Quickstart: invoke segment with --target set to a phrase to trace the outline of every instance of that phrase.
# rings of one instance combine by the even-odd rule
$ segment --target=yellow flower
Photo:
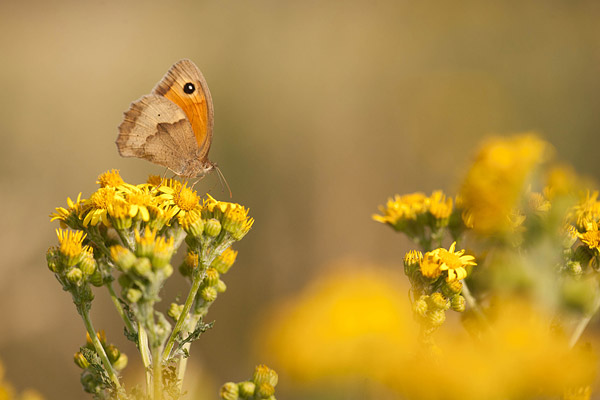
[[[254,219],[248,217],[249,209],[246,208],[236,203],[224,202],[218,201],[211,196],[207,194],[207,198],[203,204],[203,218],[207,220],[211,218],[219,220],[226,231],[230,233],[235,240],[239,240],[250,230],[254,223]]]
[[[201,206],[199,197],[195,191],[183,184],[178,187],[164,186],[166,185],[160,186],[159,191],[163,193],[158,197],[163,201],[163,205],[171,205],[175,207],[177,211],[183,214],[192,210],[199,210]]]
[[[57,229],[56,231],[60,245],[59,248],[60,253],[65,256],[68,260],[68,265],[74,265],[82,252],[84,250],[83,241],[86,235],[83,231],[74,231]]]
[[[151,256],[154,249],[157,231],[146,227],[142,234],[136,229],[134,233],[137,246],[136,251],[136,255],[146,257]]]
[[[598,191],[592,191],[594,192],[587,191],[585,197],[580,199],[579,203],[571,209],[568,216],[570,220],[575,221],[577,228],[581,231],[589,230],[586,227],[593,222],[597,222],[600,218],[600,201],[598,201]]]
[[[430,213],[437,219],[443,220],[449,218],[452,212],[453,208],[453,203],[452,198],[446,198],[446,195],[441,191],[434,191],[430,197],[428,202],[429,202],[428,208]]]
[[[229,247],[220,255],[213,260],[211,267],[216,269],[219,273],[223,274],[227,272],[231,267],[234,263],[237,257],[238,252]]]
[[[600,250],[600,232],[598,229],[598,225],[596,221],[592,220],[586,227],[586,231],[582,233],[577,232],[577,237],[586,245],[591,249]]]
[[[450,282],[464,279],[467,275],[466,267],[476,265],[475,258],[470,255],[464,255],[465,250],[455,251],[456,242],[453,242],[449,249],[439,248],[425,254],[421,261],[421,272],[425,277],[432,278],[437,278],[445,271],[447,271],[446,281]]]
[[[56,220],[60,221],[61,228],[65,229],[66,225],[65,222],[72,218],[78,219],[80,215],[83,210],[83,205],[85,201],[80,198],[82,194],[80,191],[75,202],[73,202],[69,196],[67,199],[68,209],[61,207],[56,207],[56,212],[51,214],[51,222]]]
[[[440,268],[440,264],[438,259],[435,256],[433,252],[427,252],[420,261],[420,269],[423,276],[434,279],[440,276],[442,272]]]
[[[352,267],[341,265],[340,269],[324,275],[288,302],[278,301],[278,309],[266,314],[271,316],[262,327],[258,337],[266,352],[277,360],[278,367],[299,380],[319,383],[342,379],[346,379],[350,383],[356,381],[357,377],[373,378],[389,376],[390,371],[400,365],[410,365],[408,358],[416,347],[416,331],[403,285],[402,276],[398,273],[376,268],[367,268],[363,265]]]
[[[98,224],[101,220],[105,226],[109,227],[110,223],[107,217],[108,208],[114,206],[116,202],[124,202],[123,197],[118,194],[115,188],[111,187],[99,188],[86,202],[85,206],[89,209],[84,219],[83,224],[86,228],[90,223],[93,227]]]
[[[476,266],[475,258],[470,255],[464,255],[465,250],[455,251],[456,242],[453,242],[448,250],[441,248],[433,251],[439,260],[441,271],[448,271],[448,276],[446,279],[447,282],[451,282],[455,280],[463,280],[467,275],[466,266]]]
[[[384,215],[373,215],[372,218],[376,221],[389,224],[394,225],[401,220],[416,220],[417,216],[427,210],[427,196],[423,193],[418,192],[402,196],[396,195],[393,199],[389,198],[385,207],[381,206],[379,208]]]
[[[101,188],[108,187],[117,187],[123,184],[124,182],[119,173],[119,170],[112,169],[112,170],[106,172],[100,175],[96,183],[100,184]]]
[[[466,212],[462,215],[467,217],[465,223],[472,223],[474,231],[483,234],[509,233],[515,224],[509,220],[509,216],[516,207],[525,188],[527,180],[531,175],[536,167],[546,159],[550,151],[550,145],[543,141],[533,134],[523,134],[506,138],[492,138],[487,141],[480,150],[462,185],[460,195]]]
[[[545,198],[543,194],[534,192],[529,194],[529,206],[533,211],[542,213],[549,211],[551,207],[551,203]]]
[[[154,198],[147,188],[139,188],[135,187],[135,189],[130,191],[126,194],[126,199],[130,206],[129,216],[133,218],[139,216],[143,221],[148,222],[150,218],[149,207],[155,204]]]

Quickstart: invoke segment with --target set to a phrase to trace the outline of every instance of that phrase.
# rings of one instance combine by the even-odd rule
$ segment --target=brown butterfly
[[[199,69],[191,60],[183,59],[174,64],[154,88],[151,94],[143,96],[131,104],[129,110],[125,112],[123,121],[119,127],[119,133],[116,142],[120,155],[124,157],[138,157],[166,167],[178,175],[187,178],[203,176],[217,166],[208,159],[208,153],[212,142],[213,120],[213,104],[206,81]]]

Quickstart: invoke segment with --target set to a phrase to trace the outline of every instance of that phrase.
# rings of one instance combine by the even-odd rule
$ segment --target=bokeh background
[[[212,93],[215,109],[215,131],[211,159],[219,163],[234,193],[233,201],[249,206],[257,224],[238,246],[238,261],[226,278],[228,288],[208,313],[216,326],[192,347],[191,373],[198,373],[212,399],[221,382],[248,379],[255,365],[270,357],[255,350],[255,333],[268,310],[343,260],[374,263],[390,269],[398,268],[409,244],[370,217],[392,194],[442,189],[453,195],[479,141],[487,135],[535,130],[556,147],[558,156],[582,174],[599,178],[600,112],[600,3],[596,1],[355,1],[99,1],[21,1],[0,2],[0,209],[3,228],[0,232],[0,356],[16,388],[34,387],[48,398],[90,398],[82,392],[72,355],[84,341],[84,330],[68,294],[64,293],[45,266],[45,251],[57,241],[48,214],[81,191],[86,198],[96,187],[96,176],[109,169],[118,168],[127,182],[143,182],[149,173],[161,174],[164,170],[143,160],[119,158],[114,142],[121,119],[130,102],[149,92],[174,61],[189,57],[202,69]],[[104,293],[98,290],[93,312],[94,323],[130,356],[130,370],[140,365],[132,345],[123,338],[121,325]],[[195,187],[226,201],[227,197],[213,173]],[[283,379],[277,389],[281,398],[293,398],[291,384]],[[167,304],[184,287],[175,282],[164,299]]]

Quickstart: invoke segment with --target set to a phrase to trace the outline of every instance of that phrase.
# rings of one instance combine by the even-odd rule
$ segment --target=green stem
[[[127,330],[132,333],[136,331],[135,330],[131,321],[123,309],[115,292],[111,282],[105,284],[109,292],[110,297],[118,313],[121,317],[126,326]]]
[[[464,296],[466,301],[469,306],[475,313],[479,317],[481,321],[485,322],[488,326],[488,322],[486,317],[478,303],[476,299],[472,295],[468,287],[467,283],[463,279],[463,285],[461,294]]]
[[[580,320],[575,329],[569,341],[569,348],[573,348],[579,339],[592,318],[596,313],[600,307],[600,296],[595,301],[595,303],[592,310],[588,313]]]
[[[116,374],[97,336],[92,324],[88,311],[81,309],[79,314],[82,316],[87,332],[91,339],[95,349],[97,353],[101,359],[104,368],[117,389],[119,389],[121,386]]]
[[[160,354],[160,347],[153,347],[152,352],[153,376],[153,400],[162,400],[162,365]]]
[[[150,369],[151,362],[150,357],[148,345],[148,338],[146,330],[142,326],[138,321],[138,347],[144,366],[145,373],[146,377],[146,385],[147,391],[151,387],[152,377],[152,373]]]
[[[174,345],[175,341],[183,326],[186,318],[192,306],[194,300],[205,275],[205,264],[200,259],[197,273],[195,273],[191,288],[186,300],[184,307],[168,340],[163,353],[162,358],[165,362],[167,360]]]

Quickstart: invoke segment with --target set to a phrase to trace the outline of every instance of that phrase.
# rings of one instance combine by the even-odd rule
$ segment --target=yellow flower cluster
[[[218,220],[219,224],[237,240],[244,236],[252,226],[254,220],[248,217],[248,209],[236,203],[220,202],[209,196],[203,202],[196,192],[185,184],[173,179],[160,180],[160,177],[151,176],[147,183],[136,185],[125,183],[117,170],[111,170],[99,176],[97,182],[102,186],[87,199],[82,199],[80,194],[75,202],[67,198],[68,208],[58,207],[55,213],[51,214],[51,221],[59,220],[62,226],[68,226],[74,229],[82,229],[100,224],[118,229],[128,229],[134,226],[138,228],[143,226],[158,230],[177,221],[187,230],[198,218]]]
[[[378,207],[383,215],[373,215],[372,218],[376,221],[390,225],[398,230],[405,230],[407,225],[421,220],[425,223],[430,223],[434,226],[440,227],[446,225],[453,210],[453,200],[449,198],[441,191],[434,191],[431,196],[427,197],[424,193],[418,192],[401,196],[397,195],[387,201],[386,205]]]
[[[521,223],[523,219],[515,218],[515,210],[528,181],[532,176],[539,165],[544,162],[551,151],[550,145],[541,140],[534,134],[524,134],[506,138],[492,138],[485,142],[480,150],[461,187],[460,195],[465,225],[470,226],[479,233],[492,235],[508,233]]]

